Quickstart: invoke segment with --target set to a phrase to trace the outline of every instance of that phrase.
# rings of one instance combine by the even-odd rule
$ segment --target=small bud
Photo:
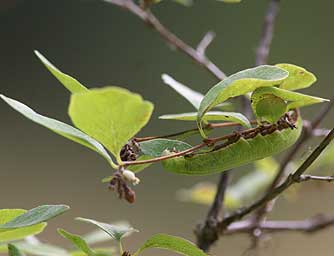
[[[124,170],[122,173],[122,174],[126,181],[127,180],[129,182],[130,182],[134,185],[140,184],[138,183],[140,182],[139,178],[137,178],[133,172],[128,170]]]

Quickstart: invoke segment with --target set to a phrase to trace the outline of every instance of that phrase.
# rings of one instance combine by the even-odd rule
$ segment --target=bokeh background
[[[144,135],[161,134],[191,127],[190,124],[157,120],[158,115],[192,110],[191,106],[161,82],[161,73],[167,73],[195,89],[205,93],[216,81],[212,76],[181,53],[173,51],[156,33],[145,26],[139,19],[117,7],[95,0],[33,0],[0,0],[0,92],[23,102],[44,114],[66,122],[71,122],[66,114],[69,94],[41,64],[33,54],[33,49],[38,49],[61,69],[77,78],[88,87],[97,87],[107,85],[119,85],[141,94],[156,105],[152,121],[140,134]],[[55,231],[58,226],[73,232],[82,233],[91,230],[90,226],[75,222],[73,218],[77,216],[88,217],[107,222],[127,219],[142,232],[125,240],[125,246],[133,250],[151,234],[161,232],[182,236],[194,240],[193,227],[206,215],[207,207],[177,201],[175,196],[178,189],[190,186],[200,181],[215,181],[219,176],[201,177],[184,177],[164,172],[159,165],[154,165],[140,174],[142,182],[136,189],[138,199],[133,206],[121,201],[100,182],[101,178],[110,174],[111,170],[103,159],[93,152],[54,134],[17,114],[4,103],[0,101],[0,208],[31,208],[37,205],[63,203],[71,206],[71,211],[51,222],[41,239],[63,245],[67,244]],[[226,5],[213,0],[197,0],[193,8],[185,8],[167,0],[155,7],[154,11],[164,24],[190,44],[196,45],[207,30],[215,30],[217,38],[208,50],[209,57],[228,74],[253,66],[255,49],[258,42],[267,0],[246,0],[240,5]],[[334,95],[333,76],[334,37],[332,12],[334,5],[331,1],[321,0],[282,1],[269,63],[288,62],[298,64],[307,68],[317,74],[318,84],[305,92],[328,98]],[[333,193],[334,187],[329,185],[306,184],[294,200],[280,199],[271,219],[294,219],[305,218],[319,212],[334,213]],[[262,250],[262,255],[332,255],[334,228],[311,236],[300,234],[285,234],[275,235]],[[235,236],[221,239],[213,251],[216,255],[241,255],[249,244],[247,236]],[[304,109],[304,116],[310,118],[320,110],[320,106]],[[333,126],[333,110],[323,125],[328,127]],[[164,252],[148,251],[146,255],[172,255]],[[313,144],[308,144],[303,150],[307,152]]]

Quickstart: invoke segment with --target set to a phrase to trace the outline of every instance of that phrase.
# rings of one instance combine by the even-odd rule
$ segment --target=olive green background
[[[191,105],[162,83],[160,77],[162,73],[167,73],[195,89],[205,93],[217,80],[181,53],[173,51],[157,34],[132,15],[114,6],[95,0],[71,0],[45,1],[1,0],[0,5],[0,93],[20,100],[41,113],[70,123],[66,114],[69,94],[39,62],[32,52],[36,48],[64,71],[72,75],[89,87],[97,87],[107,85],[118,85],[139,93],[155,104],[155,111],[150,124],[142,131],[141,135],[161,134],[191,127],[189,123],[169,122],[156,119],[159,115],[193,110]],[[124,241],[127,248],[134,249],[153,233],[163,232],[195,239],[192,232],[195,226],[206,214],[207,207],[176,201],[177,189],[190,186],[200,181],[216,181],[218,176],[202,177],[186,177],[164,172],[159,165],[152,166],[139,175],[142,181],[136,189],[137,201],[133,206],[117,199],[115,194],[108,191],[105,185],[100,183],[101,178],[112,172],[104,160],[96,154],[51,132],[28,121],[4,104],[0,102],[0,208],[31,208],[37,205],[61,203],[70,205],[72,209],[69,213],[52,221],[44,234],[44,241],[66,244],[64,240],[56,234],[56,228],[61,227],[73,232],[81,233],[88,231],[91,227],[73,220],[76,216],[88,217],[103,221],[128,220],[142,232]],[[191,45],[196,45],[207,30],[215,30],[217,37],[207,52],[210,58],[228,74],[253,66],[255,51],[258,42],[267,1],[261,0],[245,0],[240,5],[229,5],[210,0],[197,0],[193,8],[185,8],[167,0],[155,7],[154,11],[164,24]],[[333,3],[327,0],[283,1],[271,52],[270,63],[289,62],[306,67],[317,75],[318,81],[315,86],[304,91],[318,96],[330,98],[334,95],[333,74]],[[289,196],[281,198],[270,218],[283,219],[294,219],[305,218],[320,212],[334,214],[333,185],[310,183],[298,189],[299,194],[290,191]],[[260,255],[333,255],[333,228],[311,236],[298,234],[277,234],[263,246]],[[221,240],[212,252],[218,255],[241,255],[249,245],[247,236],[235,236]],[[303,114],[309,119],[320,110],[319,106],[304,109]],[[332,110],[324,125],[332,127],[334,114]],[[147,255],[172,255],[151,250]],[[303,158],[314,144],[304,146]],[[234,171],[239,174],[244,170]]]

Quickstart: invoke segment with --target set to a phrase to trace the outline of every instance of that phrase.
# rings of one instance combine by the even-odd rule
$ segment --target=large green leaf
[[[205,113],[217,105],[225,101],[230,98],[246,94],[253,91],[258,88],[263,87],[267,87],[271,86],[278,85],[287,78],[289,73],[283,69],[272,66],[265,65],[241,71],[233,75],[232,75],[220,82],[210,89],[203,99],[200,105],[198,113],[197,122],[202,136],[206,138],[206,136],[202,128],[202,120]]]
[[[186,150],[191,148],[192,146],[184,142],[175,140],[163,139],[156,139],[152,140],[146,141],[140,143],[140,149],[142,154],[153,157],[159,157],[163,154],[165,150],[178,152]]]
[[[43,231],[47,224],[45,223],[41,223],[39,224],[27,227],[12,229],[0,229],[0,243],[2,243],[10,241],[19,240],[29,236],[41,233]],[[26,210],[20,209],[3,209],[1,210],[0,211],[0,224],[1,226],[9,222],[19,216],[27,212]]]
[[[252,126],[251,125],[249,121],[243,114],[235,112],[210,111],[210,112],[205,113],[204,117],[201,119],[204,121],[223,121],[236,122],[244,126],[248,127]],[[161,119],[173,120],[192,121],[196,121],[197,117],[197,112],[189,112],[191,113],[173,114],[165,115],[158,117]]]
[[[182,238],[168,235],[164,234],[156,234],[146,241],[143,246],[141,246],[137,252],[136,251],[135,256],[139,255],[140,253],[146,249],[153,248],[157,248],[164,249],[175,252],[182,255],[189,256],[207,256],[207,254],[206,254],[195,245],[189,241]]]
[[[285,70],[289,72],[289,74],[288,78],[283,81],[279,86],[281,89],[292,90],[296,90],[309,87],[310,86],[317,80],[315,76],[315,75],[303,68],[292,64],[288,64],[284,63],[285,64],[277,64],[276,66]]]
[[[7,229],[13,229],[26,227],[35,225],[49,220],[69,210],[69,206],[63,205],[43,205],[32,209],[16,217],[5,223],[0,225],[0,230]]]
[[[24,256],[25,254],[20,251],[16,246],[12,244],[8,244],[8,255],[11,256]]]
[[[57,68],[40,53],[38,51],[34,51],[36,55],[49,71],[66,87],[71,93],[75,93],[88,91],[89,90],[78,81],[70,76],[62,72]]]
[[[117,87],[109,87],[101,89],[94,89],[84,93],[78,93],[72,94],[69,110],[69,114],[74,124],[83,131],[103,144],[117,159],[120,164],[122,161],[119,154],[121,149],[128,141],[132,137],[139,132],[141,128],[145,126],[149,120],[153,109],[152,103],[143,100],[140,95],[129,92],[128,90]]]
[[[97,256],[96,252],[91,249],[84,239],[79,236],[68,232],[62,229],[58,229],[58,233],[65,238],[74,244],[77,248],[83,252],[88,256]]]
[[[113,239],[119,241],[121,241],[122,238],[134,232],[139,232],[139,231],[127,225],[118,225],[118,226],[100,222],[91,219],[83,218],[79,218],[81,217],[77,218],[76,219],[83,222],[90,223],[96,226],[105,232]]]
[[[27,106],[20,102],[2,95],[0,95],[1,98],[14,109],[26,117],[34,122],[43,126],[49,129],[58,134],[87,147],[97,152],[101,155],[112,165],[114,165],[110,157],[106,151],[100,143],[95,140],[79,130],[69,125],[59,121],[39,114]]]

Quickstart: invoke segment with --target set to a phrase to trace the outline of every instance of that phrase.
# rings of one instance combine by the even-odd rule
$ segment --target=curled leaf
[[[288,72],[280,68],[268,65],[264,65],[253,68],[241,71],[235,74],[230,76],[217,84],[209,90],[203,99],[200,105],[197,118],[197,123],[200,130],[202,136],[206,137],[202,127],[202,120],[206,112],[207,112],[214,107],[230,98],[246,94],[253,91],[258,88],[263,87],[268,87],[280,84],[284,80],[288,77]]]

